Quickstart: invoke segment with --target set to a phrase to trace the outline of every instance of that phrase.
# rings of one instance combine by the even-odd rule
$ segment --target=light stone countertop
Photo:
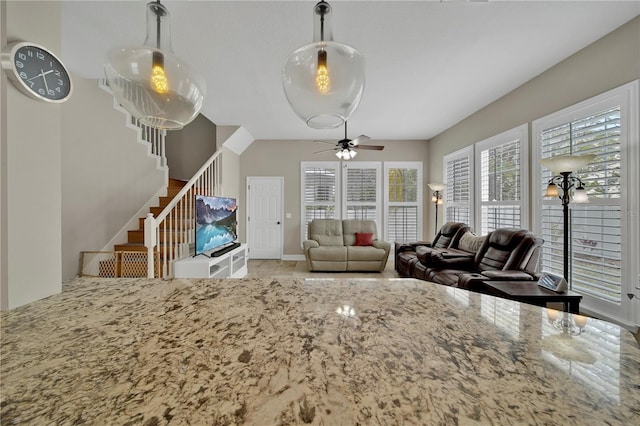
[[[612,324],[589,318],[582,333],[574,337],[550,325],[546,309],[411,279],[328,279],[158,280],[81,278],[65,285],[63,293],[2,314],[0,411],[2,424],[230,425],[235,424],[274,425],[302,424],[329,425],[556,425],[638,425],[640,417],[640,348],[631,333]]]

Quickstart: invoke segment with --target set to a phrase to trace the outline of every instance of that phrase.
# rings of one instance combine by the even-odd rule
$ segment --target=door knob
[[[279,225],[282,223],[279,221],[276,223]]]

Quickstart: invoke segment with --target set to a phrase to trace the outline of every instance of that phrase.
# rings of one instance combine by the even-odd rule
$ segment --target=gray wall
[[[240,156],[229,149],[222,147],[222,178],[221,176],[222,187],[221,196],[235,198],[239,200],[242,192],[243,186],[240,180]],[[239,227],[243,227],[243,223],[239,223]]]
[[[62,107],[58,104],[39,102],[27,97],[6,81],[6,74],[2,72],[1,112],[0,153],[0,221],[1,227],[0,242],[0,308],[5,309],[15,307],[61,292],[61,141],[62,137],[61,124]],[[60,2],[31,2],[3,1],[0,6],[0,27],[2,43],[23,40],[42,44],[58,54],[60,50]]]
[[[198,115],[194,121],[190,123],[184,128],[180,130],[167,132],[166,143],[166,153],[169,170],[169,175],[171,178],[188,181],[216,151],[216,125],[202,115]]]
[[[145,203],[166,187],[167,170],[161,167],[159,160],[149,154],[149,144],[138,142],[137,131],[126,126],[127,121],[126,114],[113,108],[113,96],[99,87],[97,80],[81,78],[73,75],[74,93],[71,99],[63,104],[62,127],[62,240],[63,280],[74,278],[79,272],[80,251],[113,250],[113,247],[105,246],[127,223]],[[152,204],[157,206],[157,197]]]
[[[300,246],[300,225],[301,221],[300,212],[301,205],[300,192],[300,161],[337,161],[333,151],[320,154],[312,153],[332,146],[320,144],[307,140],[303,141],[281,140],[257,140],[246,150],[242,154],[240,158],[240,184],[246,189],[246,177],[251,176],[284,176],[284,213],[292,213],[292,219],[284,219],[284,244],[283,251],[284,255],[302,255],[302,250]],[[423,161],[423,176],[428,176],[427,157],[427,140],[374,140],[369,144],[386,146],[383,151],[358,151],[357,161]],[[240,216],[239,221],[242,226],[246,223],[247,204],[246,199],[246,190],[243,190],[239,201]],[[246,231],[241,228],[239,233],[241,241],[246,241]],[[424,231],[429,227],[426,222],[423,226]],[[424,184],[425,191],[427,187],[425,179]],[[431,198],[425,197],[425,203]]]
[[[429,156],[430,162],[429,179],[434,180],[442,180],[442,158],[447,154],[522,124],[531,122],[539,118],[634,80],[640,78],[640,16],[636,18],[551,68],[495,102],[480,110],[434,138],[429,142]]]

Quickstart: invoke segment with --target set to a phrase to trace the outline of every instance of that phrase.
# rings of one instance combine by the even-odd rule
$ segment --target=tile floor
[[[390,258],[384,271],[380,272],[312,272],[308,270],[305,261],[264,260],[257,259],[249,260],[247,265],[248,267],[248,273],[247,277],[252,278],[280,277],[284,276],[289,277],[304,278],[308,277],[317,278],[397,278],[398,275],[394,268],[393,260]]]

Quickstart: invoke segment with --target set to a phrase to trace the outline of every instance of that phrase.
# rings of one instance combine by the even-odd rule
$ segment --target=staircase
[[[148,250],[145,244],[144,230],[146,216],[138,219],[139,229],[128,231],[128,242],[114,245],[113,257],[99,262],[99,277],[117,277],[140,278],[148,276],[147,265],[147,254]],[[179,218],[175,220],[172,227],[160,233],[159,243],[175,245],[186,242],[188,238],[183,234],[191,227],[192,215],[188,209],[174,209]],[[158,206],[150,208],[150,212],[155,218],[162,212],[180,192],[187,182],[169,178],[166,196],[159,197]],[[157,249],[154,255],[154,277],[162,276],[160,270],[160,259]]]
[[[159,264],[161,260],[166,257],[167,252],[173,252],[177,244],[188,242],[189,238],[185,235],[186,229],[190,228],[189,224],[193,219],[191,215],[191,209],[186,209],[182,206],[174,210],[177,216],[167,229],[162,230],[159,234],[159,250],[157,246],[154,254],[160,258],[154,263]],[[127,242],[123,244],[116,244],[113,248],[115,252],[140,252],[141,254],[136,261],[139,265],[135,267],[131,264],[129,269],[137,271],[136,275],[127,274],[128,277],[147,277],[147,261],[146,256],[142,255],[147,253],[147,248],[144,244],[144,225],[145,217],[138,218],[138,229],[127,232]],[[158,198],[158,206],[149,208],[149,213],[153,214],[154,217],[158,217],[162,212],[180,192],[184,187],[187,182],[170,178],[167,188],[167,196]],[[157,277],[161,276],[157,266],[154,269],[154,276]]]
[[[173,265],[176,260],[189,256],[191,244],[195,243],[194,202],[196,194],[209,196],[222,195],[222,149],[218,149],[203,165],[188,182],[168,178],[167,196],[159,197],[158,207],[151,207],[147,218],[138,218],[138,229],[127,232],[128,243],[114,245],[114,252],[82,252],[82,274],[87,275],[107,277],[128,277],[169,278],[173,277]],[[114,98],[114,108],[124,112],[128,119],[127,125],[135,129],[138,133],[139,142],[148,144],[150,154],[157,157],[160,167],[167,167],[165,152],[165,141],[166,131],[155,129],[140,123],[123,109]],[[111,93],[105,81],[101,80],[98,86]]]
[[[211,196],[223,193],[220,183],[222,174],[221,170],[222,150],[219,150],[210,157],[196,174],[187,182],[169,179],[167,190],[167,196],[159,197],[159,205],[151,208],[146,218],[138,218],[138,229],[128,231],[128,243],[114,245],[114,252],[108,254],[104,252],[83,252],[83,265],[97,262],[98,268],[97,276],[106,277],[128,277],[169,278],[173,277],[175,261],[190,255],[190,246],[195,242],[194,203],[196,194]]]
[[[138,251],[147,252],[144,236],[144,223],[146,216],[139,219],[139,230],[128,230],[128,243],[118,244],[114,245],[114,251]],[[154,217],[158,217],[174,198],[185,187],[186,182],[170,178],[168,183],[167,192],[167,196],[159,197],[159,201],[158,206],[149,208]],[[164,231],[160,235],[160,242],[163,243],[170,240],[174,242],[179,242],[185,238],[176,232],[176,226],[169,230],[172,234],[170,239]],[[187,212],[183,209],[177,209],[177,213],[181,214],[179,220],[186,222],[193,220],[192,217],[184,217]]]

